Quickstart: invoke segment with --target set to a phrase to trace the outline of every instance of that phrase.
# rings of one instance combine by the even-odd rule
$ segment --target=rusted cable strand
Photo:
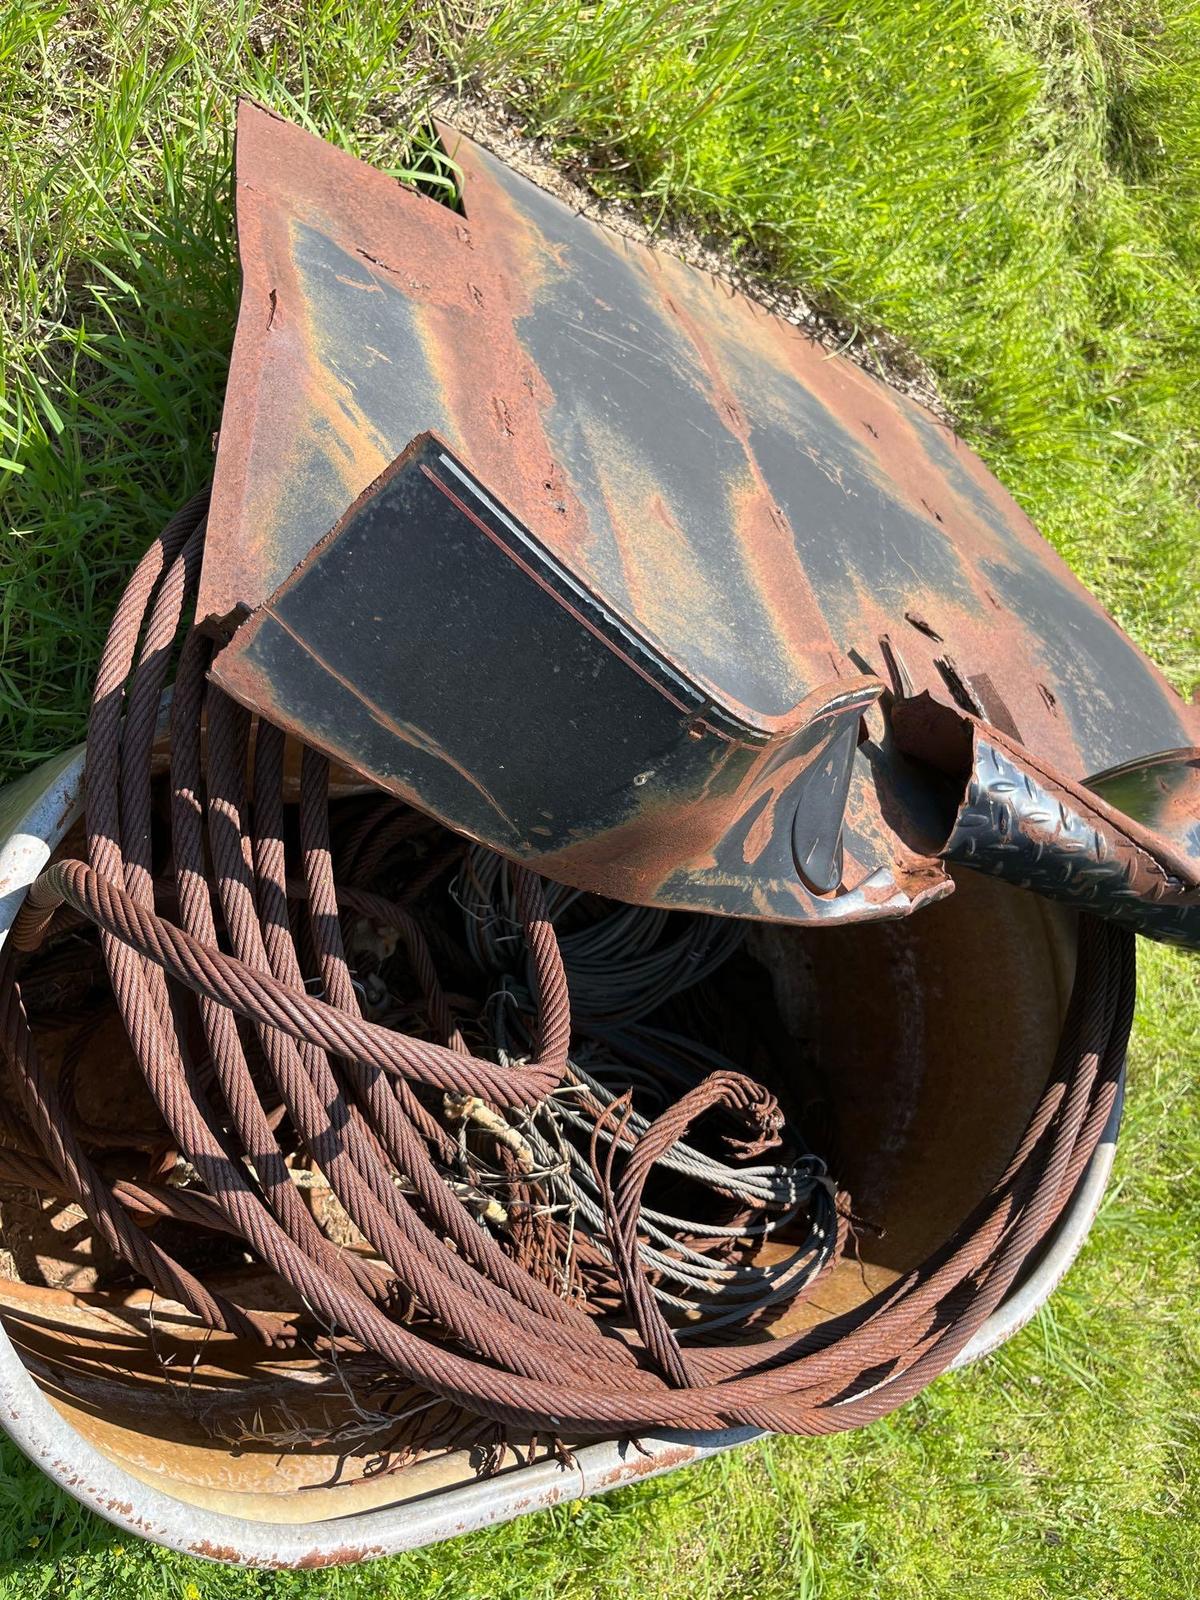
[[[819,1159],[805,1155],[795,1162],[748,1169],[728,1165],[680,1141],[665,1151],[659,1165],[716,1191],[776,1210],[761,1220],[724,1228],[642,1207],[637,1258],[654,1279],[651,1291],[660,1304],[689,1317],[688,1334],[743,1321],[769,1307],[797,1297],[830,1261],[837,1244],[836,1192]],[[683,936],[671,936],[669,913],[651,908],[615,906],[602,910],[587,927],[559,936],[576,1020],[580,1021],[580,993],[586,994],[586,1020],[602,1030],[611,1051],[627,1042],[629,1025],[719,969],[742,941],[740,925],[693,918]],[[482,966],[502,976],[491,1008],[491,1037],[503,1061],[513,1059],[505,1023],[519,1020],[523,998],[518,974],[521,950],[506,862],[477,845],[455,887],[469,946]],[[537,1151],[552,1206],[594,1244],[601,1260],[612,1260],[604,1239],[599,1186],[589,1163],[571,1140],[565,1142],[566,1163],[553,1157],[564,1141],[546,1137],[553,1119],[587,1142],[593,1119],[578,1110],[577,1093],[584,1090],[590,1112],[610,1104],[616,1094],[588,1073],[575,1055],[569,1069],[569,1084],[546,1099],[526,1131]],[[793,1224],[803,1209],[809,1213],[808,1235],[782,1261],[733,1263],[700,1253],[686,1242],[765,1238]],[[551,884],[546,904],[555,927],[584,896]],[[653,1032],[641,1045],[660,1071],[681,1042]],[[638,1071],[613,1058],[613,1075],[627,1088]],[[648,1119],[632,1110],[625,1125],[632,1135],[644,1132]],[[728,1067],[716,1051],[699,1047],[710,1071]],[[685,1088],[694,1088],[699,1075],[677,1072],[674,1081]],[[593,1049],[592,1063],[601,1069],[607,1053]]]
[[[680,1140],[664,1151],[655,1165],[660,1173],[673,1172],[754,1211],[731,1226],[675,1215],[647,1206],[640,1207],[635,1253],[644,1272],[654,1275],[650,1292],[664,1306],[687,1317],[686,1336],[745,1321],[771,1307],[798,1297],[831,1260],[838,1241],[835,1189],[820,1158],[806,1152],[786,1163],[743,1166],[723,1161]],[[607,1113],[633,1076],[619,1059],[597,1045],[569,1060],[565,1082],[520,1124],[535,1157],[550,1207],[561,1217],[560,1225],[590,1241],[600,1262],[614,1263],[607,1241],[600,1183],[587,1146],[613,1138]],[[764,1240],[796,1223],[803,1212],[808,1227],[780,1261],[730,1260],[695,1248],[703,1241],[743,1244]],[[513,1014],[514,993],[504,986],[493,996],[491,1035],[502,1062],[510,1058]],[[642,1137],[650,1125],[647,1116],[630,1109],[621,1125],[627,1138]],[[595,1072],[607,1071],[623,1086],[619,1092],[609,1088],[583,1066],[585,1058]],[[733,1070],[714,1051],[701,1052],[711,1074],[713,1062],[724,1072]],[[707,1074],[700,1072],[685,1083],[691,1089]]]
[[[746,1119],[751,1136],[744,1144],[747,1154],[756,1154],[774,1143],[783,1119],[776,1101],[760,1086],[736,1071],[714,1072],[639,1134],[618,1183],[614,1183],[614,1161],[633,1118],[631,1097],[609,1102],[592,1130],[592,1163],[599,1173],[608,1240],[625,1298],[646,1348],[651,1352],[660,1371],[677,1387],[690,1383],[688,1367],[678,1342],[647,1279],[639,1247],[643,1190],[653,1164],[673,1146],[678,1144],[695,1118],[716,1106],[726,1106]],[[601,1141],[607,1142],[603,1157],[599,1155]],[[609,1134],[608,1123],[616,1124]]]
[[[661,1171],[672,1171],[712,1189],[754,1205],[793,1210],[808,1199],[827,1173],[825,1161],[808,1150],[800,1150],[789,1160],[754,1166],[734,1165],[682,1141],[665,1151],[657,1164]],[[590,1136],[593,1117],[582,1115],[578,1108],[608,1105],[642,1081],[651,1092],[661,1088],[650,1074],[637,1072],[618,1052],[623,1035],[614,1033],[603,1041],[591,1040],[571,1054],[564,1086],[548,1097],[563,1119]],[[495,1018],[492,1034],[502,1062],[513,1058],[509,1030],[514,1018],[506,1002],[514,993],[503,986],[495,995],[490,1009]],[[733,1069],[733,1064],[714,1051],[705,1050],[697,1055],[705,1070],[678,1074],[676,1086],[689,1091],[706,1077]],[[651,1119],[632,1108],[624,1126],[632,1136],[641,1136]],[[714,1237],[725,1231],[713,1226]],[[670,1037],[659,1029],[659,1040]]]
[[[597,1144],[615,1261],[641,1344],[591,1319],[520,1269],[450,1190],[420,1129],[413,1098],[432,1089],[477,1095],[500,1108],[530,1106],[554,1091],[565,1075],[570,1032],[567,984],[540,885],[526,873],[512,873],[536,994],[536,1047],[528,1064],[505,1068],[444,1043],[399,1036],[362,1019],[341,944],[324,798],[328,770],[310,752],[301,814],[306,930],[321,964],[325,1001],[305,995],[289,916],[279,811],[281,738],[260,726],[253,762],[253,811],[239,790],[250,767],[248,723],[204,679],[206,646],[191,635],[179,669],[172,736],[173,846],[183,928],[155,915],[149,853],[150,742],[174,635],[196,575],[202,502],[173,522],[142,563],[119,607],[102,663],[88,744],[88,863],[57,862],[35,883],[5,955],[0,990],[0,1034],[30,1126],[47,1160],[114,1250],[211,1326],[270,1341],[287,1332],[208,1289],[159,1248],[77,1143],[38,1057],[15,980],[15,947],[34,948],[64,900],[96,923],[131,1042],[170,1132],[231,1229],[291,1286],[323,1327],[373,1353],[402,1379],[511,1426],[580,1434],[747,1424],[804,1433],[828,1433],[875,1419],[907,1399],[952,1361],[995,1307],[1067,1202],[1112,1110],[1132,1012],[1132,940],[1126,932],[1081,918],[1076,981],[1054,1068],[1008,1170],[939,1251],[877,1296],[808,1332],[765,1343],[682,1347],[646,1286],[636,1246],[644,1170],[681,1139],[694,1117],[725,1104],[766,1124],[771,1111],[757,1086],[707,1080],[641,1132]],[[235,1047],[234,1013],[256,1030],[278,1100],[342,1205],[378,1253],[369,1273],[349,1268],[293,1213],[264,1130],[271,1131],[258,1084]],[[177,1009],[188,991],[197,999],[214,1071],[198,1072]],[[390,1315],[389,1283],[408,1289],[435,1324],[417,1334]],[[194,823],[212,852],[228,956],[203,921],[212,908]],[[195,771],[202,718],[209,720],[207,773]],[[396,1188],[398,1172],[412,1183],[411,1198]]]
[[[770,1307],[799,1298],[829,1262],[838,1244],[838,1222],[832,1185],[824,1177],[810,1185],[804,1202],[765,1219],[724,1227],[644,1207],[639,1212],[634,1252],[641,1272],[653,1276],[650,1293],[662,1305],[687,1317],[687,1325],[677,1330],[680,1337],[689,1337],[753,1318]],[[544,1169],[550,1204],[567,1215],[571,1226],[591,1242],[600,1261],[613,1265],[598,1181],[591,1163],[567,1140],[567,1163],[555,1162],[556,1147],[535,1122],[528,1130],[531,1145]],[[768,1239],[794,1222],[803,1208],[810,1213],[801,1243],[789,1245],[785,1257],[765,1265],[759,1260],[732,1261],[705,1253],[695,1246],[706,1241],[744,1246]],[[575,1122],[578,1132],[591,1132],[594,1124],[582,1117]],[[599,1101],[601,1123],[612,1100]],[[601,1144],[607,1144],[612,1136],[602,1125]]]
[[[125,1180],[116,1180],[112,1186],[112,1193],[134,1217],[144,1223],[159,1220],[172,1220],[222,1232],[234,1231],[216,1203],[207,1195],[199,1191],[138,1184]],[[33,1188],[49,1195],[61,1195],[62,1178],[49,1161],[21,1150],[0,1148],[0,1181]]]

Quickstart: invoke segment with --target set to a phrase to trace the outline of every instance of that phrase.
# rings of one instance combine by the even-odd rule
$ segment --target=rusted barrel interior
[[[1075,967],[1075,918],[1046,901],[972,874],[962,874],[954,896],[906,920],[824,930],[758,926],[750,934],[748,953],[767,972],[778,1020],[775,1078],[818,1119],[814,1138],[854,1201],[857,1246],[769,1331],[774,1336],[853,1307],[929,1254],[982,1198],[1006,1165],[1051,1067]],[[37,1383],[71,1428],[135,1478],[194,1506],[262,1522],[307,1523],[350,1516],[479,1479],[482,1455],[433,1438],[412,1459],[396,1464],[397,1418],[381,1415],[353,1369],[334,1375],[308,1358],[253,1349],[199,1326],[180,1308],[139,1288],[104,1283],[80,1209],[10,1185],[0,1190],[0,1312],[10,1339]],[[121,1116],[122,1078],[103,1072],[105,1040],[97,1036],[88,1093],[109,1099],[103,1117]],[[249,1297],[245,1265],[238,1268],[238,1293],[245,1304],[272,1306],[272,1280],[262,1277],[259,1300]],[[515,1441],[496,1467],[518,1470],[527,1452]]]

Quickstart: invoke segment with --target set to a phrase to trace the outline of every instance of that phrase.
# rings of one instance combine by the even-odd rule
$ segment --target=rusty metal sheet
[[[923,772],[895,747],[885,718],[868,718],[852,758],[841,834],[811,841],[799,797],[813,782],[814,744],[789,745],[839,693],[873,676],[982,716],[1073,780],[1156,751],[1200,744],[1197,718],[1056,557],[984,465],[927,412],[705,273],[590,222],[448,127],[439,134],[463,172],[463,212],[453,212],[247,102],[237,124],[237,192],[243,295],[220,442],[199,611],[234,639],[213,666],[218,682],[308,738],[315,713],[248,658],[262,626],[236,627],[255,608],[272,607],[300,564],[422,434],[433,433],[482,494],[727,721],[758,756],[725,762],[723,805],[680,841],[681,814],[648,784],[616,786],[592,812],[548,819],[571,841],[481,828],[464,814],[454,824],[569,881],[633,899],[775,919],[842,920],[902,915],[951,889],[926,836]],[[326,737],[329,751],[420,803],[421,788]],[[521,758],[544,771],[555,753],[544,744]],[[386,715],[405,720],[401,688]],[[806,884],[797,859],[820,865]]]
[[[771,732],[745,719],[714,684],[697,684],[625,618],[587,591],[528,530],[509,517],[435,436],[425,434],[410,447],[237,632],[215,668],[219,683],[236,697],[469,836],[562,877],[628,900],[660,898],[670,877],[709,885],[709,862],[724,863],[722,878],[708,887],[712,908],[748,916],[804,914],[799,895],[831,893],[846,875],[842,823],[863,713],[885,689],[872,677],[837,678],[798,707],[792,724]]]
[[[941,859],[970,867],[1082,910],[1098,914],[1163,942],[1200,947],[1200,856],[1194,848],[1200,832],[1196,818],[1174,838],[1182,801],[1193,803],[1200,751],[1176,751],[1076,784],[980,717],[941,704],[925,693],[894,705],[891,720],[897,741],[953,780],[943,794],[946,811],[945,837],[937,852]],[[1132,799],[1133,804],[1122,810],[1118,801]]]

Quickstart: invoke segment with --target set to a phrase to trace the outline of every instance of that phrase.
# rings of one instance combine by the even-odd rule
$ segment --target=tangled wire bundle
[[[858,1307],[801,1334],[720,1343],[714,1329],[805,1285],[838,1254],[846,1234],[819,1164],[802,1151],[746,1166],[778,1143],[782,1118],[772,1094],[707,1051],[644,1022],[646,1012],[735,940],[737,931],[699,922],[665,958],[660,913],[608,912],[616,924],[581,926],[575,1002],[588,1031],[573,1041],[568,976],[544,885],[528,871],[476,856],[458,876],[469,948],[495,979],[489,1023],[494,1059],[469,1044],[433,957],[447,934],[412,915],[414,897],[464,853],[436,851],[398,897],[368,888],[389,851],[422,822],[384,798],[358,805],[350,828],[331,835],[328,763],[312,749],[302,752],[296,840],[285,795],[285,738],[207,683],[210,641],[194,629],[183,640],[170,710],[169,856],[154,817],[153,747],[168,671],[200,571],[206,499],[198,496],[171,522],[140,564],[119,605],[99,670],[86,748],[86,860],[56,860],[33,885],[2,957],[0,1037],[24,1115],[6,1112],[5,1170],[78,1199],[103,1240],[150,1284],[213,1327],[268,1344],[295,1337],[296,1321],[244,1307],[167,1251],[154,1224],[165,1216],[231,1235],[294,1290],[308,1324],[337,1345],[369,1352],[402,1380],[504,1425],[574,1437],[739,1425],[821,1434],[869,1422],[905,1401],[951,1362],[999,1302],[1072,1193],[1111,1113],[1133,1008],[1132,937],[1117,928],[1081,918],[1076,979],[1052,1072],[1007,1167],[988,1195],[931,1257]],[[72,1073],[46,1068],[21,995],[21,958],[81,919],[95,926],[117,1007],[171,1143],[194,1180],[182,1188],[109,1176],[72,1119]],[[383,985],[351,970],[342,918],[390,929],[420,992],[416,1005],[393,1007]],[[664,1173],[724,1195],[727,1220],[685,1222],[642,1202],[647,1182]],[[370,1250],[340,1249],[321,1227],[295,1179],[295,1152],[304,1153]],[[729,1245],[804,1208],[810,1228],[779,1270],[754,1266]],[[507,1235],[487,1217],[497,1173],[524,1205],[525,1227]],[[714,1111],[740,1161],[720,1160],[687,1141],[694,1123]],[[636,1111],[627,1089],[657,1082],[661,1105]],[[502,921],[479,920],[471,905],[477,890]],[[596,1315],[604,1282],[622,1316]],[[491,1129],[491,1170],[477,1151]],[[662,1106],[662,1083],[686,1088]]]

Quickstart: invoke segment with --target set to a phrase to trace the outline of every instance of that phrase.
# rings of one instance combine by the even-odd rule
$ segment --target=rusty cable
[[[1076,977],[1053,1068],[1011,1161],[985,1198],[928,1259],[858,1306],[805,1331],[766,1341],[682,1346],[649,1282],[640,1246],[646,1177],[702,1116],[735,1114],[747,1125],[742,1151],[765,1149],[778,1134],[778,1106],[766,1090],[742,1074],[717,1070],[650,1121],[615,1096],[595,1110],[592,1157],[606,1222],[604,1237],[629,1325],[598,1318],[515,1260],[447,1179],[454,1142],[436,1111],[438,1096],[468,1096],[499,1112],[529,1113],[555,1094],[570,1071],[571,995],[544,885],[525,868],[504,868],[527,961],[532,1041],[526,1058],[494,1061],[472,1049],[457,1026],[423,930],[391,896],[369,898],[375,868],[420,825],[382,798],[367,800],[340,844],[329,834],[329,765],[313,750],[303,752],[298,815],[301,871],[288,874],[283,734],[234,705],[206,679],[210,642],[194,630],[186,636],[176,675],[171,728],[170,853],[179,922],[157,910],[152,780],[154,736],[179,627],[192,603],[202,554],[205,496],[196,497],[155,540],[120,600],[98,672],[87,744],[87,860],[55,860],[34,883],[0,960],[0,1041],[18,1091],[28,1149],[0,1152],[0,1169],[74,1197],[115,1254],[210,1327],[269,1344],[295,1338],[295,1319],[249,1310],[200,1279],[154,1240],[156,1217],[184,1218],[231,1234],[286,1283],[325,1338],[362,1347],[404,1381],[501,1424],[571,1436],[744,1424],[813,1435],[856,1426],[894,1409],[947,1367],[1000,1302],[1071,1196],[1113,1108],[1133,1007],[1132,936],[1081,916]],[[192,1193],[107,1178],[81,1142],[37,1046],[21,996],[19,958],[50,937],[64,906],[94,925],[134,1055],[175,1147],[204,1187]],[[423,1028],[402,1033],[365,1017],[347,957],[340,918],[357,908],[398,928],[421,996]],[[335,1248],[300,1199],[280,1128],[285,1126],[371,1249],[364,1255]],[[421,869],[422,887],[462,851],[456,843]],[[305,987],[305,951],[317,962],[320,994]],[[427,1319],[416,1329],[398,1317],[414,1301]]]
[[[751,1165],[726,1160],[680,1140],[661,1152],[653,1164],[659,1175],[674,1174],[698,1184],[708,1197],[723,1196],[734,1208],[726,1223],[666,1211],[660,1206],[640,1205],[635,1253],[652,1280],[651,1294],[687,1322],[680,1335],[693,1337],[730,1322],[746,1323],[768,1308],[799,1297],[832,1260],[838,1244],[837,1191],[822,1159],[803,1148],[773,1162]],[[662,1074],[639,1070],[635,1061],[640,1047],[662,1062],[668,1046],[676,1053],[668,1081],[688,1091],[735,1069],[714,1050],[658,1030],[645,1042],[626,1027],[605,1032],[602,1040],[583,1041],[570,1057],[563,1084],[522,1121],[522,1131],[541,1166],[548,1207],[568,1215],[571,1228],[590,1243],[597,1263],[613,1264],[605,1227],[602,1187],[594,1150],[614,1137],[608,1108],[637,1085],[643,1104],[663,1101]],[[490,1032],[503,1062],[511,1056],[510,1037],[523,1009],[521,989],[510,978],[493,994],[489,1008],[495,1020]],[[778,1260],[733,1260],[711,1254],[714,1242],[761,1242],[781,1234],[789,1240],[786,1256]],[[651,1119],[631,1106],[620,1127],[627,1142],[646,1133]],[[681,1070],[681,1060],[692,1053],[698,1058],[691,1071]]]

